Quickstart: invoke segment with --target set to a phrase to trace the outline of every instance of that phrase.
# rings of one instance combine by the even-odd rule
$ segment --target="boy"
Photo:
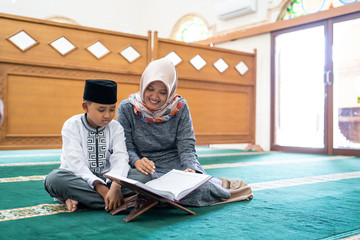
[[[66,204],[69,211],[73,212],[77,210],[80,204],[93,209],[104,209],[110,211],[119,207],[123,201],[123,193],[127,192],[130,193],[129,189],[124,189],[122,194],[121,186],[116,182],[112,182],[103,176],[104,173],[114,174],[126,177],[129,171],[128,156],[125,144],[124,132],[123,128],[117,121],[113,120],[115,114],[117,98],[117,84],[109,80],[86,80],[85,84],[82,107],[83,107],[85,114],[76,115],[67,120],[64,124],[61,132],[63,141],[60,168],[52,171],[46,178],[44,183],[46,191],[53,197]]]

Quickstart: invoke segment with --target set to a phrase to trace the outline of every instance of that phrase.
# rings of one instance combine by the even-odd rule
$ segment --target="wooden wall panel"
[[[4,100],[5,104],[5,121],[0,127],[1,132],[0,137],[0,149],[22,149],[45,148],[57,148],[61,147],[61,129],[65,120],[76,114],[83,113],[81,105],[85,79],[112,79],[118,83],[118,102],[128,97],[130,93],[138,91],[139,77],[125,74],[104,73],[98,72],[56,69],[23,65],[9,64],[0,64],[0,75],[4,76],[4,80],[1,84],[0,93],[0,98]],[[8,71],[6,74],[4,70]]]
[[[169,53],[174,53],[183,60],[176,65],[179,78],[179,84],[178,93],[187,99],[193,119],[194,128],[198,144],[231,143],[255,143],[255,100],[256,96],[255,92],[256,86],[256,53],[248,53],[204,46],[193,44],[181,43],[166,39],[159,39],[155,33],[154,44],[154,50],[153,54],[154,58],[168,57]],[[190,62],[197,54],[207,63],[204,67],[198,70]],[[220,59],[224,60],[228,66],[226,70],[221,72],[214,67],[214,63]],[[236,67],[241,62],[245,64],[248,69],[244,74],[240,74]]]
[[[159,39],[155,37],[154,44],[155,48],[153,54],[155,59],[167,56],[170,52],[175,52],[182,60],[177,66],[178,73],[180,78],[191,79],[197,81],[206,81],[242,85],[255,85],[255,72],[254,70],[256,66],[254,62],[255,54],[236,51],[212,47],[209,47],[197,44],[191,44],[183,43],[166,39]],[[206,64],[202,69],[198,70],[190,63],[190,60],[199,54],[206,62]],[[220,59],[222,59],[230,66],[223,73],[219,72],[214,66],[214,63]],[[246,64],[249,70],[242,76],[234,67],[241,62]]]
[[[4,14],[0,14],[0,99],[4,102],[5,114],[4,122],[0,127],[0,149],[61,148],[61,129],[64,121],[74,114],[83,113],[81,105],[85,79],[109,79],[115,81],[119,84],[118,97],[119,101],[128,97],[130,93],[138,91],[139,80],[141,75],[151,58],[151,33],[147,37],[58,23]],[[10,38],[23,30],[36,41],[35,45],[27,49],[23,50],[10,41]],[[66,54],[61,54],[49,44],[60,37],[64,37],[77,47]],[[87,48],[98,40],[111,52],[100,58],[95,57]],[[141,55],[136,60],[131,62],[126,59],[119,53],[130,45]]]
[[[83,113],[82,102],[83,92],[85,81],[81,79],[65,79],[33,76],[9,75],[7,82],[8,96],[6,100],[8,108],[7,115],[8,115],[7,128],[7,132],[8,136],[18,136],[46,134],[55,135],[60,135],[60,131],[62,127],[63,121],[76,114]],[[123,99],[127,98],[130,92],[136,92],[138,89],[138,84],[128,84],[122,83],[118,93],[118,98],[119,102]]]
[[[28,63],[36,65],[81,69],[91,69],[108,72],[126,72],[136,74],[141,74],[141,72],[146,66],[150,59],[150,45],[149,36],[145,37],[89,28],[82,27],[65,24],[60,24],[47,21],[36,21],[21,17],[13,18],[7,15],[1,14],[0,19],[1,30],[0,33],[0,46],[1,58],[7,61],[14,61],[18,63]],[[9,38],[22,31],[24,31],[38,43],[28,50],[23,52],[12,43]],[[62,37],[64,37],[72,43],[76,48],[65,55],[61,54],[49,44]],[[99,59],[89,52],[88,47],[99,41],[111,52]],[[129,46],[131,46],[142,55],[139,58],[130,64],[125,58],[120,55],[121,51]]]
[[[247,141],[252,138],[252,123],[253,119],[248,117],[252,111],[251,109],[253,96],[252,87],[247,87],[238,92],[234,91],[223,92],[211,89],[202,90],[196,89],[179,88],[178,93],[186,99],[190,107],[195,132],[198,144],[202,145],[212,143],[238,142]]]
[[[75,79],[66,79],[32,76],[9,75],[7,79],[7,95],[8,109],[7,113],[8,117],[8,124],[7,133],[14,136],[17,135],[50,134],[59,135],[63,123],[58,119],[66,119],[75,114],[82,112],[81,104],[82,100],[82,93],[84,86],[84,81]]]
[[[202,145],[216,143],[255,143],[255,72],[256,54],[239,52],[193,44],[189,44],[158,38],[155,32],[153,41],[150,31],[147,37],[120,33],[41,20],[15,16],[0,13],[0,98],[4,103],[5,111],[4,122],[0,126],[0,150],[13,149],[61,148],[61,129],[64,121],[74,114],[83,113],[81,106],[84,84],[86,79],[109,79],[118,83],[118,103],[133,93],[138,91],[140,76],[151,59],[164,57],[173,50],[182,58],[182,62],[176,66],[179,77],[178,93],[184,96],[189,104],[193,120],[197,143]],[[38,42],[32,47],[23,51],[8,40],[20,31],[24,31]],[[60,54],[49,44],[60,37],[65,37],[77,47],[65,55]],[[109,49],[110,53],[98,59],[86,49],[98,40]],[[119,52],[131,45],[141,56],[133,62],[127,61]],[[199,53],[207,63],[204,68],[197,70],[188,62]],[[230,66],[222,74],[214,68],[213,63],[221,58]],[[242,75],[234,68],[239,62],[244,62],[249,70]]]

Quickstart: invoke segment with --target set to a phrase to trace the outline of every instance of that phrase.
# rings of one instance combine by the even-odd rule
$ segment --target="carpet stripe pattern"
[[[43,190],[43,181],[50,170],[59,167],[61,150],[44,150],[0,151],[0,230],[5,238],[22,239],[35,239],[40,237],[29,237],[33,231],[38,232],[41,239],[68,238],[76,237],[80,239],[107,239],[128,232],[121,239],[163,239],[164,234],[173,239],[224,239],[224,235],[231,239],[320,239],[324,240],[343,239],[360,239],[360,158],[344,156],[331,156],[307,154],[297,154],[274,152],[246,152],[234,149],[213,149],[205,147],[198,147],[197,152],[201,163],[207,173],[216,177],[226,177],[245,180],[254,190],[254,199],[250,201],[193,209],[198,214],[194,216],[184,215],[175,210],[159,211],[158,209],[150,210],[129,225],[121,221],[124,215],[111,216],[104,211],[79,211],[75,213],[69,213],[64,205],[53,202],[52,198]],[[111,221],[116,218],[114,225],[95,231],[91,225]],[[75,231],[68,234],[58,228],[60,223]],[[79,221],[90,225],[86,230],[76,227]],[[16,231],[20,227],[22,232]],[[157,233],[160,237],[154,237]]]
[[[268,189],[272,189],[277,188],[294,186],[306,184],[313,184],[321,182],[334,181],[355,178],[360,178],[360,172],[353,172],[349,173],[333,174],[319,176],[300,178],[289,179],[276,181],[264,182],[257,183],[253,184],[248,184],[252,187],[253,191],[258,191]],[[62,205],[56,204],[41,204],[41,205],[30,207],[14,209],[4,210],[0,210],[0,221],[15,220],[25,218],[35,217],[54,214],[59,213],[68,212],[66,208]],[[8,181],[31,181],[44,180],[46,176],[32,176],[30,177],[20,177],[11,179]],[[0,182],[4,182],[1,178]]]
[[[309,158],[300,159],[296,159],[288,160],[290,159],[278,160],[272,160],[264,162],[241,162],[229,164],[230,163],[219,164],[203,165],[204,170],[205,169],[221,168],[236,167],[245,166],[266,165],[280,164],[299,163],[303,163],[319,161],[326,161],[344,159],[348,158],[352,158],[354,157],[334,156],[329,157],[325,156],[327,157]]]

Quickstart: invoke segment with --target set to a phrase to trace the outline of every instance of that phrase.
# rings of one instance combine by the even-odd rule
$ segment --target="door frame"
[[[339,22],[360,18],[360,12],[354,13],[345,15],[298,26],[271,32],[271,118],[270,149],[276,151],[319,154],[327,154],[329,155],[336,154],[356,156],[360,156],[360,150],[350,149],[333,149],[333,79],[333,65],[332,56],[333,34],[333,24]],[[324,26],[325,42],[325,55],[324,78],[324,91],[325,95],[324,102],[324,148],[315,148],[287,146],[283,146],[275,144],[276,140],[275,119],[276,114],[275,111],[275,47],[275,40],[276,36],[286,33],[307,29],[308,28],[316,27],[319,26]]]

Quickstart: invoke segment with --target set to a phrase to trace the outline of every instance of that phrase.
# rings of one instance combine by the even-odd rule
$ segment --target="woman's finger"
[[[155,166],[154,162],[147,159],[148,158],[145,158],[141,159],[141,165],[142,169],[148,173],[152,173],[151,174],[154,172]]]

